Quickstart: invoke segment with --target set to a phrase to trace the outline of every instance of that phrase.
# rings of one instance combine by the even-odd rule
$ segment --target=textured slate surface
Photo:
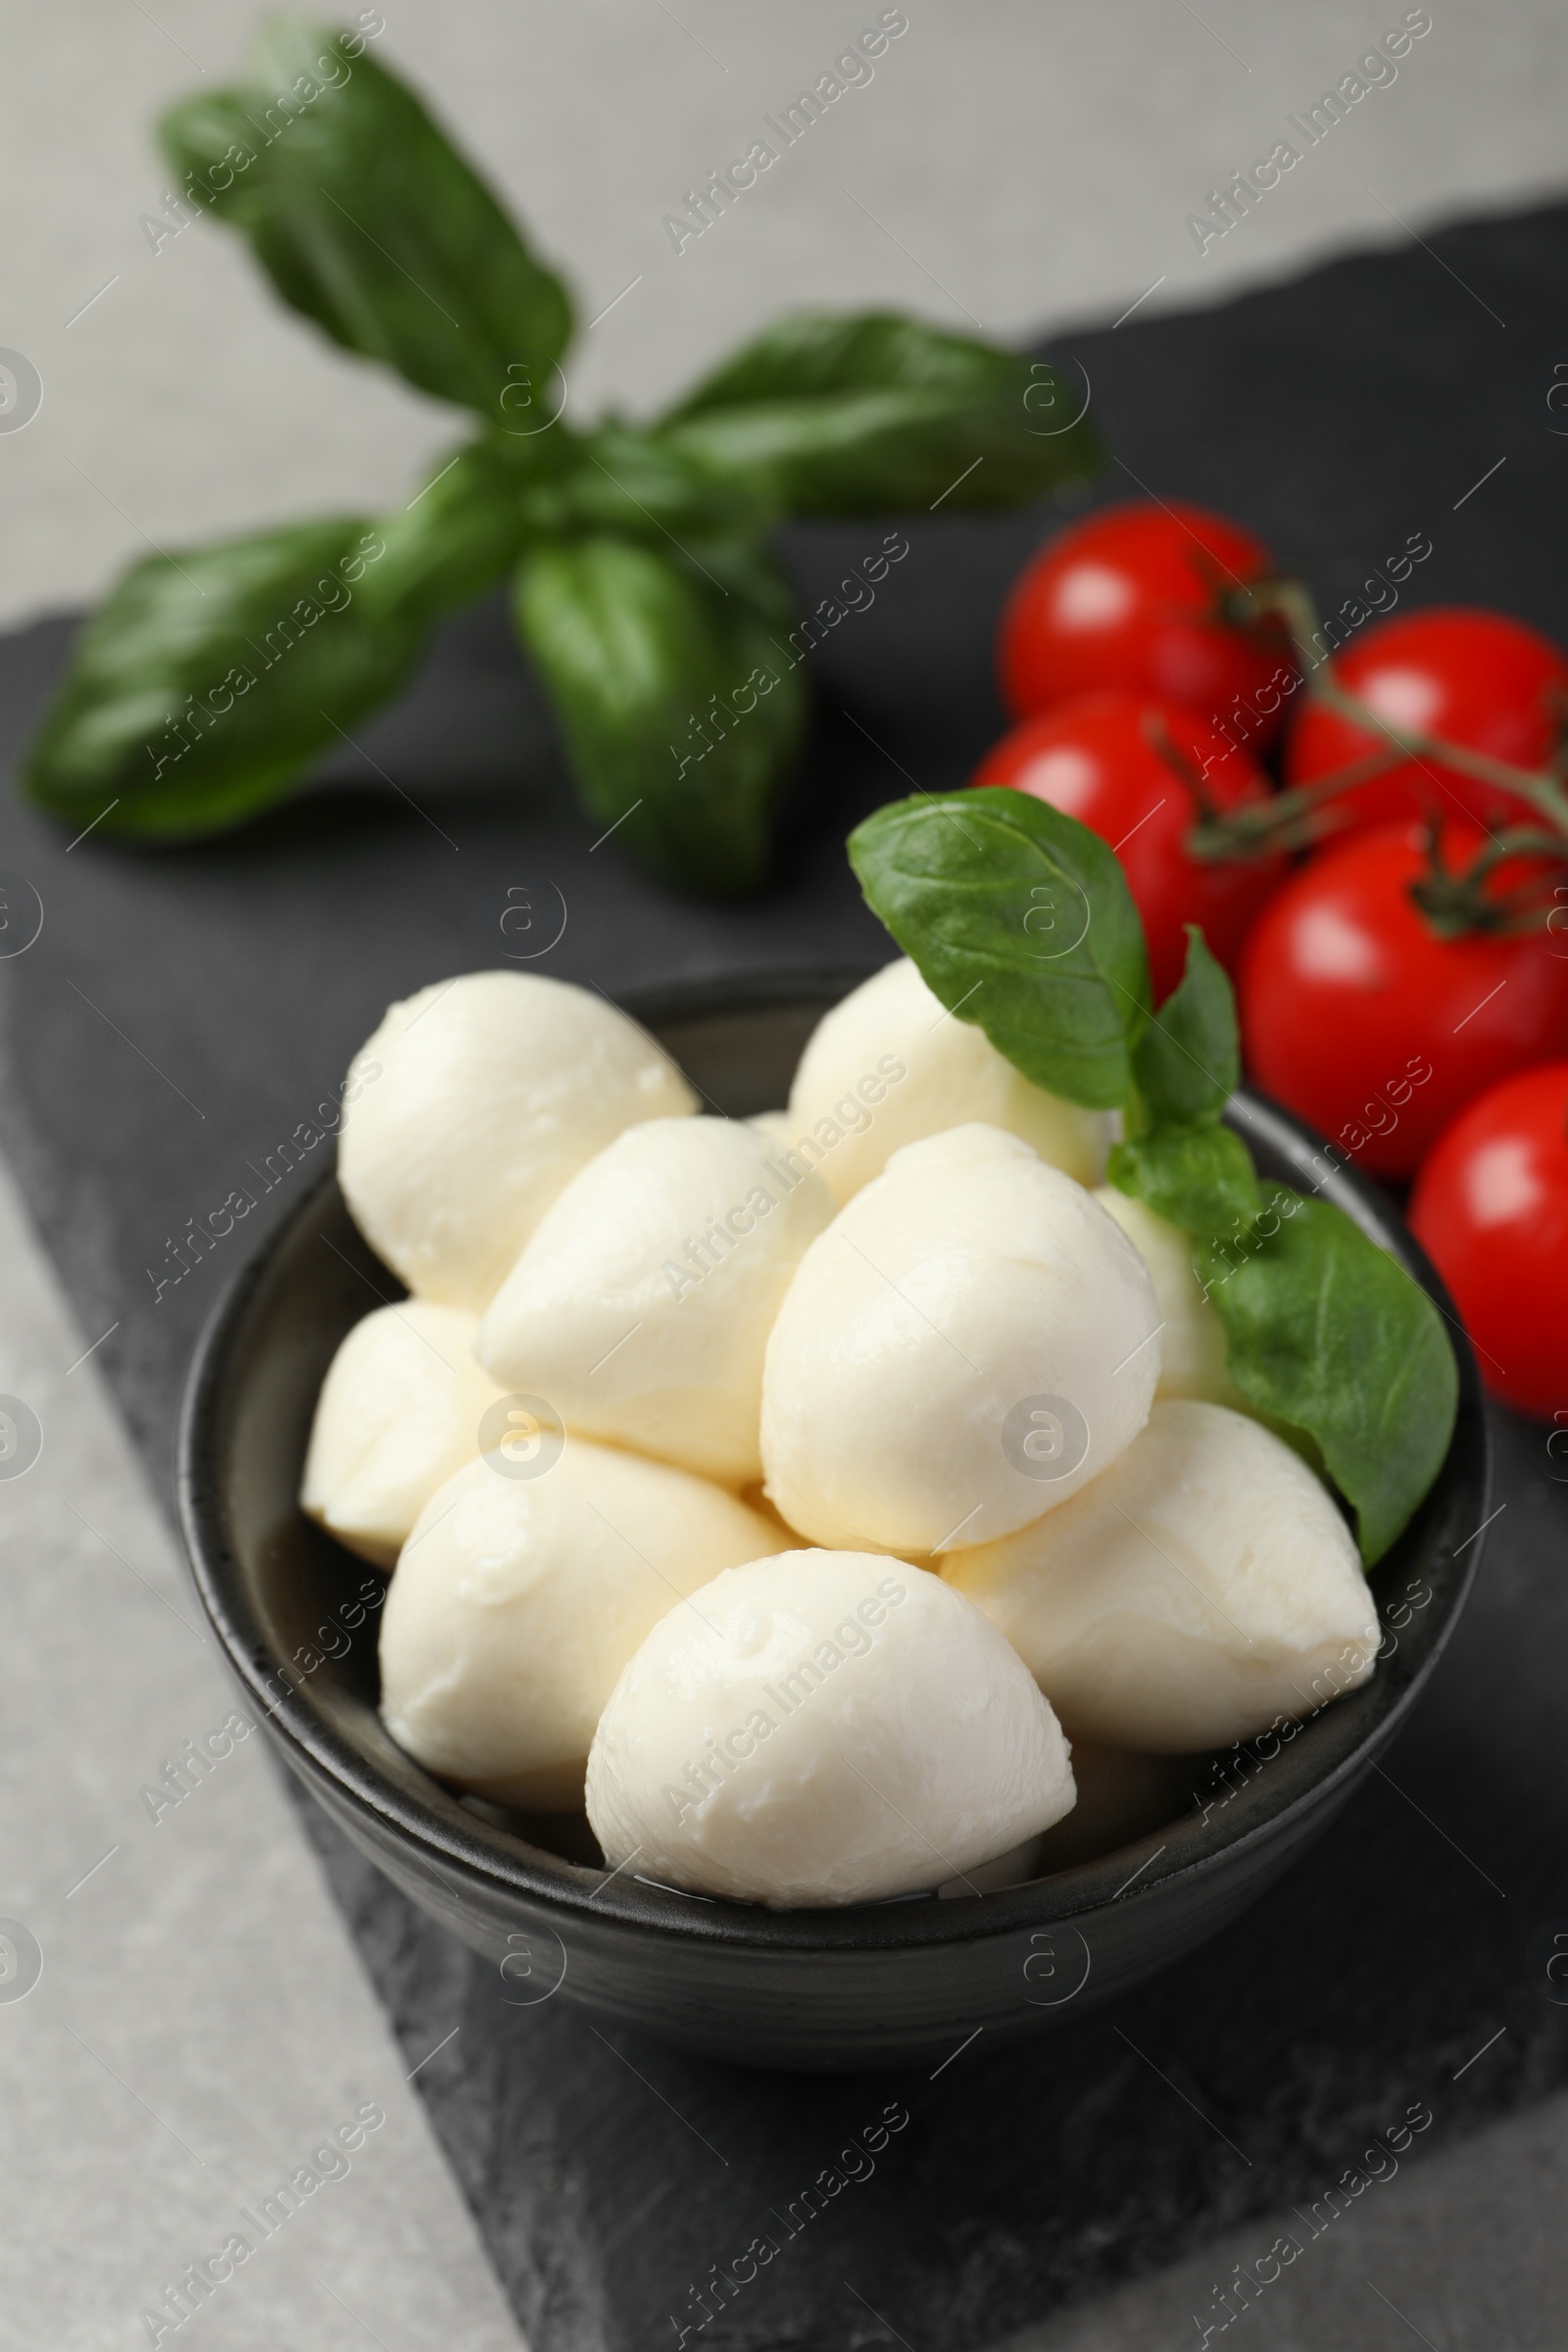
[[[418,2083],[539,2352],[675,2341],[693,2284],[732,2258],[892,2100],[911,2119],[877,2159],[707,2330],[708,2342],[981,2345],[1308,2192],[1413,2099],[1432,2105],[1434,2147],[1568,2081],[1568,2028],[1526,1965],[1533,1932],[1568,1911],[1568,1795],[1557,1695],[1568,1673],[1568,1489],[1540,1430],[1499,1418],[1502,1513],[1469,1617],[1393,1764],[1305,1863],[1226,1939],[1128,2001],[1022,2056],[970,2048],[936,2080],[786,2081],[721,2069],[594,2030],[563,2002],[509,2008],[501,1981],[429,1927],[317,1824],[329,1872],[407,2048],[416,2056],[465,2028]],[[958,781],[997,728],[988,643],[1008,576],[1053,517],[1040,514],[983,524],[922,519],[872,612],[846,621],[818,658],[825,700],[778,888],[753,907],[716,911],[654,894],[576,814],[497,611],[456,626],[406,705],[362,732],[331,789],[226,841],[167,856],[63,841],[7,797],[0,805],[0,866],[29,878],[46,906],[38,944],[1,968],[0,1131],[83,1326],[109,1378],[163,1483],[182,1362],[225,1268],[223,1248],[154,1305],[152,1279],[188,1215],[215,1205],[314,1107],[392,994],[501,956],[508,889],[525,888],[547,938],[564,893],[567,927],[537,968],[620,991],[688,974],[880,960],[886,945],[855,899],[839,847],[846,824],[893,792]],[[1218,311],[1073,338],[1119,464],[1103,493],[1197,497],[1255,524],[1332,608],[1415,531],[1435,544],[1405,602],[1493,601],[1568,638],[1568,450],[1545,395],[1568,345],[1568,211],[1460,228],[1396,257],[1353,260]],[[66,628],[50,623],[0,644],[0,728],[9,760],[59,663]],[[874,526],[796,534],[789,553],[813,598],[882,535]],[[1450,2078],[1502,2026],[1485,2059]]]

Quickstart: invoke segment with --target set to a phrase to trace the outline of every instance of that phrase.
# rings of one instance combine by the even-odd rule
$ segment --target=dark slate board
[[[1568,1481],[1538,1429],[1498,1416],[1501,1516],[1470,1614],[1395,1761],[1314,1853],[1227,1938],[1114,2009],[1021,2055],[971,2047],[937,2079],[784,2080],[724,2069],[593,2029],[562,2000],[519,2009],[496,1975],[419,1918],[313,1816],[313,1835],[413,2063],[461,2023],[464,2031],[418,2082],[537,2352],[671,2343],[693,2312],[687,2290],[744,2250],[891,2100],[910,2122],[705,2332],[709,2343],[979,2345],[1317,2187],[1413,2099],[1433,2105],[1435,2146],[1568,2082],[1568,2022],[1526,1966],[1532,1932],[1567,1911],[1568,1790],[1557,1695],[1568,1683]],[[620,992],[688,975],[881,961],[887,944],[858,905],[839,848],[848,823],[893,793],[958,782],[999,727],[988,648],[1004,586],[1052,514],[981,522],[923,518],[870,612],[845,622],[816,657],[824,701],[776,889],[753,906],[714,911],[653,891],[578,816],[498,608],[452,627],[403,706],[366,728],[317,796],[222,842],[165,855],[62,839],[7,796],[0,803],[0,865],[30,880],[47,910],[37,945],[0,969],[5,1040],[0,1133],[88,1340],[119,1324],[97,1353],[164,1493],[182,1364],[226,1268],[223,1248],[155,1305],[152,1279],[187,1217],[219,1203],[322,1098],[388,1000],[439,975],[500,960],[509,888],[567,908],[566,932],[538,967]],[[1118,464],[1102,495],[1186,495],[1255,525],[1332,608],[1415,531],[1435,544],[1405,600],[1494,602],[1568,638],[1568,444],[1545,401],[1568,317],[1568,209],[1460,227],[1391,256],[1348,260],[1221,309],[1061,339],[1085,366]],[[9,764],[59,667],[68,628],[52,622],[0,641],[0,730]],[[793,533],[787,556],[813,601],[881,537],[880,526]],[[1453,2074],[1501,2025],[1509,2032],[1455,2083]]]

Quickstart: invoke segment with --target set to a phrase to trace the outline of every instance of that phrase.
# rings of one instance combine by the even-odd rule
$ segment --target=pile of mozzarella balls
[[[343,1544],[392,1572],[380,1633],[381,1711],[390,1736],[430,1774],[480,1801],[533,1815],[585,1810],[609,1866],[697,1894],[780,1907],[835,1905],[998,1882],[999,1857],[1022,1877],[1042,1836],[1075,1807],[1089,1760],[1205,1753],[1305,1713],[1370,1675],[1380,1630],[1354,1544],[1333,1499],[1298,1452],[1246,1412],[1227,1383],[1223,1337],[1177,1231],[1115,1190],[1100,1189],[1107,1123],[1034,1087],[899,960],[829,1011],[805,1048],[787,1110],[741,1121],[709,1114],[660,1046],[596,993],[543,977],[492,971],[435,985],[393,1006],[349,1072],[338,1175],[358,1227],[412,1296],[369,1314],[345,1338],[321,1388],[303,1479],[302,1507]]]

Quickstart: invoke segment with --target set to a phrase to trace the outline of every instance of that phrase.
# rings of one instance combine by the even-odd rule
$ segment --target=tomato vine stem
[[[1298,666],[1297,691],[1373,738],[1377,748],[1311,783],[1282,788],[1265,801],[1220,814],[1196,794],[1201,814],[1186,838],[1190,854],[1205,862],[1254,861],[1279,849],[1312,849],[1339,829],[1332,820],[1333,806],[1346,794],[1408,761],[1420,767],[1440,794],[1453,798],[1437,765],[1511,794],[1534,808],[1540,823],[1483,827],[1491,840],[1467,868],[1451,870],[1443,864],[1437,823],[1428,827],[1429,873],[1411,886],[1411,897],[1442,937],[1477,930],[1513,932],[1544,928],[1552,906],[1539,874],[1500,894],[1486,888],[1499,865],[1515,857],[1568,864],[1568,793],[1560,764],[1537,770],[1521,768],[1416,726],[1396,725],[1336,678],[1311,593],[1298,580],[1279,577],[1238,589],[1231,601],[1237,622],[1255,630],[1272,619],[1284,622]]]

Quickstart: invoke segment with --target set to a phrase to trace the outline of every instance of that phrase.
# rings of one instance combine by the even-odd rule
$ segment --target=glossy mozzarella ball
[[[1226,1335],[1215,1308],[1205,1299],[1194,1269],[1192,1246],[1186,1234],[1146,1204],[1111,1186],[1104,1186],[1095,1196],[1136,1247],[1151,1276],[1161,1325],[1161,1364],[1156,1398],[1195,1397],[1246,1410],[1245,1403],[1228,1376]]]
[[[1034,1086],[1002,1055],[976,1024],[947,1012],[908,958],[885,966],[825,1015],[805,1048],[793,1084],[788,1113],[791,1145],[807,1165],[816,1164],[841,1203],[882,1171],[893,1152],[913,1141],[973,1121],[1020,1136],[1045,1159],[1088,1185],[1098,1181],[1105,1154],[1104,1115],[1081,1108]]]
[[[751,1124],[710,1117],[661,1119],[630,1128],[573,1177],[544,1216],[483,1319],[480,1358],[502,1385],[548,1398],[568,1429],[627,1444],[735,1487],[761,1476],[759,1431],[763,1357],[767,1337],[800,1256],[834,1214],[832,1198],[818,1177],[797,1175],[777,1160],[771,1142]]]
[[[480,1420],[501,1394],[473,1358],[476,1319],[459,1310],[411,1299],[373,1311],[355,1326],[339,1347],[318,1396],[302,1483],[301,1507],[348,1548],[390,1570],[428,1497],[451,1474],[480,1453]]]
[[[349,1070],[339,1150],[338,1176],[354,1219],[373,1248],[415,1293],[481,1313],[546,1208],[576,1170],[625,1128],[643,1119],[695,1112],[696,1099],[675,1066],[648,1035],[594,992],[537,975],[491,970],[432,985],[391,1007]]]
[[[905,1148],[806,1251],[771,1334],[764,1370],[761,1438],[767,1492],[785,1519],[819,1544],[924,1553],[1001,1537],[1056,1508],[1112,1461],[1144,1425],[1158,1376],[1161,1350],[1153,1287],[1135,1248],[1090,1194],[1013,1136],[972,1124]]]
[[[1302,1716],[1368,1679],[1380,1639],[1376,1608],[1348,1530],[1325,1489],[1291,1448],[1256,1422],[1218,1405],[1190,1399],[1155,1404],[1146,1430],[1106,1471],[1060,1510],[1005,1541],[954,1555],[942,1572],[1012,1641],[1074,1738],[1154,1752],[1198,1751],[1249,1739],[1282,1716]]]
[[[645,1874],[704,1893],[789,1909],[875,1900],[934,1886],[1015,1847],[1066,1813],[1075,1797],[1068,1750],[1054,1717],[1018,1658],[979,1612],[934,1576],[884,1556],[808,1549],[731,1569],[660,1621],[625,1668],[598,1727],[587,1772],[588,1816],[611,1866],[636,1855]]]
[[[382,1716],[394,1740],[431,1773],[507,1805],[558,1811],[581,1802],[585,1762],[599,1716],[627,1659],[660,1618],[723,1568],[760,1556],[785,1542],[769,1524],[719,1490],[664,1465],[571,1437],[536,1476],[511,1474],[500,1455],[472,1462],[434,1493],[400,1558],[385,1602],[379,1642]]]

